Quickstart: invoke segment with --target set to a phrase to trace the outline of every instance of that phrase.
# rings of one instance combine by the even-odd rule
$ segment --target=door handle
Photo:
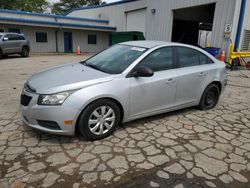
[[[199,77],[206,76],[206,73],[202,72],[200,72],[199,75]]]
[[[175,81],[175,79],[171,78],[167,80],[166,83],[167,84],[174,83]]]

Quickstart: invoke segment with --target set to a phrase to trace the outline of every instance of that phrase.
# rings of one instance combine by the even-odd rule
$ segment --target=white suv
[[[29,42],[22,34],[14,33],[0,33],[0,58],[2,58],[4,56],[11,54],[19,54],[23,57],[28,57],[29,55],[30,47]]]

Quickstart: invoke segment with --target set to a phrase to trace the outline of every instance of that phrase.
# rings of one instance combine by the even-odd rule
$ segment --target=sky
[[[104,0],[108,3],[119,1],[120,0]],[[59,2],[61,0],[48,0],[51,2]]]

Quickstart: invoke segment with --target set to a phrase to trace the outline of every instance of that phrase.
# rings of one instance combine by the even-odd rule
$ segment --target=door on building
[[[211,3],[213,4],[210,4],[198,6],[187,8],[177,9],[173,11],[174,15],[173,16],[172,40],[172,42],[178,42],[186,44],[189,44],[197,46],[206,47],[208,43],[211,43],[207,39],[211,34],[213,24],[215,8],[216,3]],[[204,40],[200,37],[203,37],[202,33],[208,33],[205,36],[205,40]],[[206,41],[205,43],[200,41]],[[202,32],[205,31],[207,32]]]
[[[146,26],[146,9],[141,9],[137,10],[126,12],[126,31],[139,31],[144,33],[144,37],[145,36]]]
[[[73,52],[73,48],[72,33],[70,32],[64,32],[64,52],[67,53],[72,53]]]

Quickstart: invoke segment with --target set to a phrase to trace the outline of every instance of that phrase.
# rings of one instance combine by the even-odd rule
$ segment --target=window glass
[[[9,39],[7,40],[13,40],[13,35],[12,34],[8,34],[4,36],[7,38]]]
[[[19,35],[18,40],[25,40],[24,36],[20,36]]]
[[[94,56],[87,60],[84,64],[91,67],[110,74],[120,74],[140,56],[148,49],[144,48],[141,48],[132,46],[122,45],[115,45],[111,47]]]
[[[0,29],[0,32],[4,32],[4,29]]]
[[[14,28],[10,28],[9,27],[8,32],[19,33],[20,33],[20,29]]]
[[[166,47],[168,48],[161,48],[154,51],[141,61],[139,65],[142,65],[150,68],[154,71],[161,71],[171,69],[173,68],[173,51],[171,47]]]
[[[36,42],[44,42],[44,43],[48,42],[47,36],[47,32],[37,32],[35,33],[36,37]]]
[[[199,52],[193,49],[192,49],[185,47],[176,47],[179,58],[179,63],[178,67],[180,68],[183,67],[187,67],[199,65],[200,58],[199,56]]]
[[[23,36],[19,35],[12,34],[12,36],[11,34],[9,40],[25,40]]]
[[[202,65],[206,64],[210,64],[214,62],[208,57],[204,54],[202,53],[200,53],[200,64]]]
[[[88,35],[88,44],[97,44],[97,39],[96,35]]]

